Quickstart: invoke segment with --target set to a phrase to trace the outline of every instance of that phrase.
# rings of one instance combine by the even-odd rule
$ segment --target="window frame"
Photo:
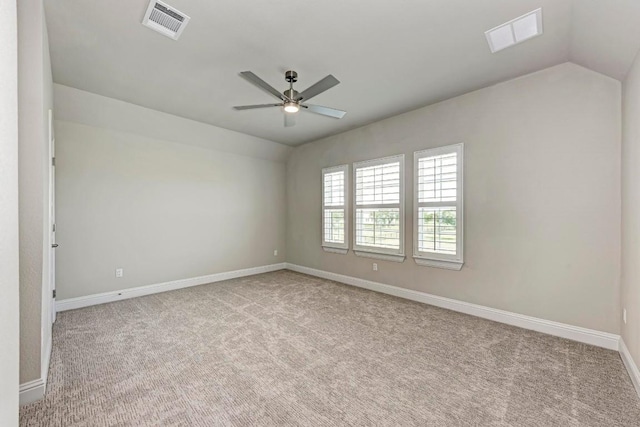
[[[464,180],[464,143],[458,143],[414,152],[414,179],[413,200],[414,204],[413,211],[413,257],[417,265],[455,270],[461,270],[464,263],[464,190],[463,186]],[[419,251],[418,238],[419,207],[455,206],[456,210],[456,255],[441,254],[433,252]],[[456,153],[456,202],[425,202],[419,203],[419,167],[419,160],[423,158],[449,154]]]
[[[322,169],[321,178],[321,236],[321,245],[324,251],[332,253],[343,254],[347,254],[349,249],[349,216],[348,212],[349,202],[349,165],[347,164],[324,168]],[[344,209],[344,243],[329,242],[325,241],[325,209]],[[342,206],[325,206],[325,174],[334,173],[342,170],[344,177],[344,186],[343,190],[344,194],[344,202]]]
[[[367,160],[353,163],[352,177],[353,181],[352,222],[353,220],[353,247],[354,253],[358,256],[402,263],[405,259],[405,193],[405,154],[399,154],[382,158]],[[372,246],[357,245],[357,211],[358,207],[357,202],[357,169],[399,162],[399,204],[379,204],[359,205],[364,209],[372,207],[381,209],[388,208],[399,208],[399,249],[397,250]]]

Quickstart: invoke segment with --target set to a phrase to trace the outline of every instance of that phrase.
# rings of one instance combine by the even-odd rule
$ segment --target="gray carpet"
[[[55,326],[48,390],[44,400],[21,408],[20,423],[24,426],[211,426],[221,425],[368,426],[386,425],[401,426],[640,426],[640,401],[617,353],[288,271],[281,271],[61,313]]]

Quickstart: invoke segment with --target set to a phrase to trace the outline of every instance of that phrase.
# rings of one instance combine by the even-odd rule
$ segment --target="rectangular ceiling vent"
[[[494,53],[537,36],[542,35],[543,31],[542,24],[542,9],[540,8],[485,32],[485,35],[492,53]]]
[[[160,1],[155,0],[151,0],[143,19],[142,24],[162,34],[175,40],[178,39],[190,19],[190,17],[166,4]]]

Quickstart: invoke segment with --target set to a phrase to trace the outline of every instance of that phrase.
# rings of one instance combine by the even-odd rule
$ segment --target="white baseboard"
[[[44,398],[48,376],[52,347],[52,337],[50,333],[46,347],[41,366],[40,378],[19,385],[19,404],[23,405],[35,402]]]
[[[63,311],[173,290],[258,274],[286,269],[330,280],[427,304],[486,319],[613,350],[619,351],[624,364],[640,397],[640,371],[631,356],[623,340],[618,335],[570,325],[515,313],[403,288],[289,263],[275,264],[168,282],[58,301],[56,305],[56,311]],[[20,385],[20,405],[31,403],[43,398],[46,390],[46,382],[51,352],[51,343],[48,344],[47,359],[43,362],[42,377]]]
[[[640,371],[638,367],[634,361],[623,339],[621,337],[619,351],[623,362],[631,378],[633,384],[640,398]]]
[[[519,327],[592,345],[618,351],[620,339],[619,335],[599,331],[556,322],[501,310],[417,291],[371,281],[293,264],[287,262],[287,269],[306,274],[403,298],[467,314],[486,319]]]
[[[158,293],[227,280],[285,269],[286,263],[275,264],[219,273],[203,276],[143,286],[80,297],[65,299],[56,302],[56,311],[58,312],[111,302]]]
[[[46,385],[42,378],[37,379],[20,385],[19,390],[19,404],[23,405],[35,402],[42,399],[44,396],[46,388]]]

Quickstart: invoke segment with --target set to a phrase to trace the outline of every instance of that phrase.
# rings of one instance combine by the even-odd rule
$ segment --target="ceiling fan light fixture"
[[[284,105],[284,111],[288,113],[296,113],[298,112],[300,108],[298,104],[295,102],[286,102]]]

